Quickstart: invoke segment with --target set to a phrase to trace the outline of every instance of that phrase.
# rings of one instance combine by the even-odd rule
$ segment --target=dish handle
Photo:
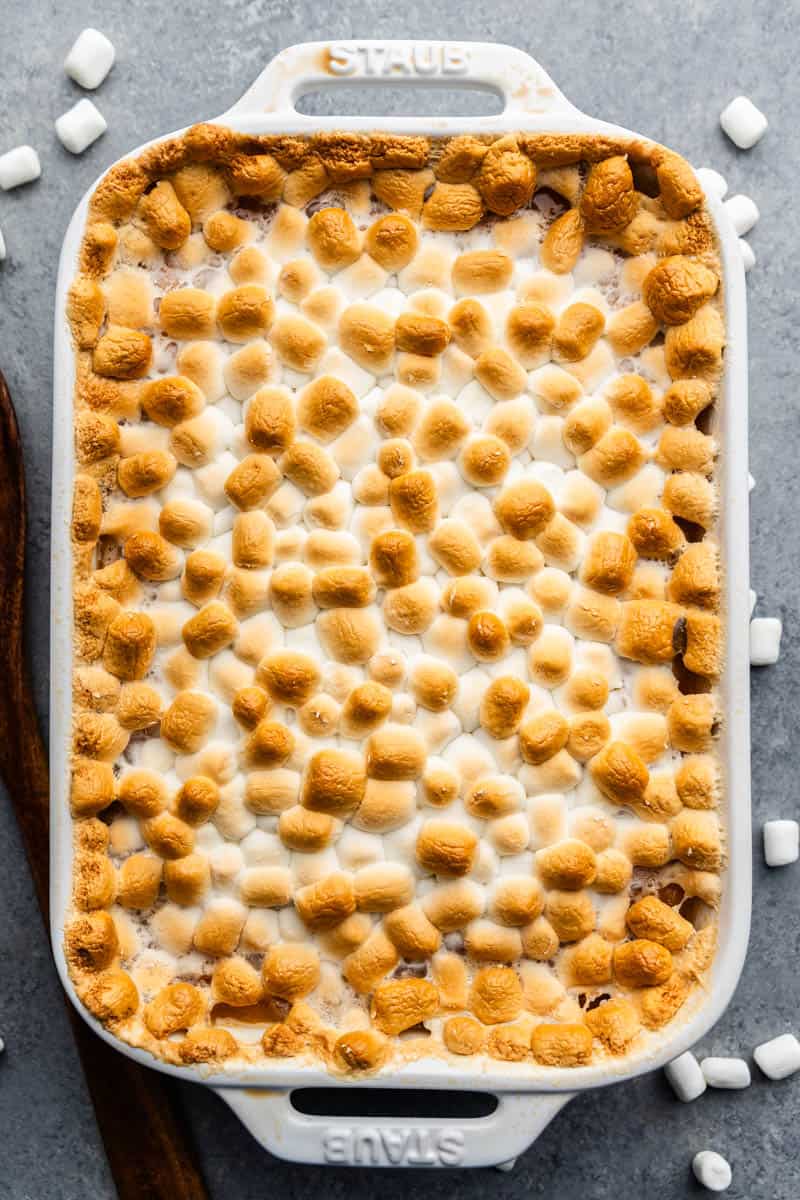
[[[318,119],[298,113],[294,105],[302,94],[350,83],[378,86],[425,86],[488,89],[500,96],[504,103],[503,115],[576,112],[543,68],[529,55],[514,47],[495,43],[409,40],[355,40],[349,41],[301,43],[287,48],[271,60],[244,95],[222,116],[226,119],[247,114],[270,112],[318,124]],[[498,120],[495,116],[472,118],[473,124]]]
[[[291,1102],[291,1090],[215,1088],[258,1142],[276,1157],[296,1163],[348,1166],[442,1168],[508,1166],[536,1140],[543,1130],[574,1094],[497,1094],[497,1108],[489,1116],[477,1118],[440,1117],[424,1118],[307,1115],[298,1111]]]

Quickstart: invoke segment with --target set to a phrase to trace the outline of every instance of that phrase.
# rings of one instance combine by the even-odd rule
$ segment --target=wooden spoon
[[[47,758],[37,720],[24,653],[24,621],[23,598],[26,520],[23,455],[16,416],[6,382],[0,372],[0,647],[0,773],[15,809],[45,925],[49,915],[49,787]],[[187,1134],[178,1116],[176,1086],[168,1077],[142,1067],[97,1037],[68,1001],[67,1007],[95,1113],[120,1200],[207,1200],[208,1194]]]

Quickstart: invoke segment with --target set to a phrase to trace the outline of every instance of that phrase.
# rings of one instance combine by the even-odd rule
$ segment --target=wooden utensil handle
[[[49,779],[47,758],[39,727],[25,663],[23,593],[25,542],[25,501],[22,451],[17,421],[5,381],[0,373],[0,580],[0,771],[15,810],[45,925],[49,925]],[[175,1102],[177,1085],[166,1077],[142,1067],[97,1037],[68,1001],[67,1006],[101,1135],[120,1200],[207,1200],[208,1195],[186,1131],[182,1128]]]

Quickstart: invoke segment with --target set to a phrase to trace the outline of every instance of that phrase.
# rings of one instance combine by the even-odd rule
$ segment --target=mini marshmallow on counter
[[[107,130],[107,122],[91,100],[82,99],[55,121],[56,134],[66,149],[74,154],[80,154]]]
[[[756,264],[756,256],[750,244],[744,239],[740,237],[739,242],[739,247],[745,272],[748,272]]]
[[[783,866],[797,861],[800,856],[800,826],[797,821],[789,819],[779,819],[765,822],[763,829],[763,840],[765,861],[769,867],[776,867]]]
[[[714,169],[709,167],[702,167],[696,170],[697,178],[707,195],[713,196],[720,200],[727,194],[728,188],[727,181],[723,175]]]
[[[115,60],[115,49],[111,41],[99,31],[90,27],[83,30],[74,43],[67,56],[64,65],[65,73],[82,87],[88,90],[94,90],[101,84],[108,74]]]
[[[696,1099],[705,1092],[707,1085],[701,1066],[691,1051],[687,1051],[665,1066],[665,1074],[677,1097],[683,1102],[689,1102]]]
[[[7,255],[6,245],[2,230],[0,230],[0,261],[4,261]]]
[[[752,493],[752,491],[756,485],[755,479],[752,473],[748,473],[748,491]]]
[[[30,145],[20,145],[0,155],[0,188],[8,190],[37,179],[41,174],[41,164],[37,153]]]
[[[752,615],[756,606],[757,600],[757,593],[751,588],[749,591],[749,595],[750,615]]]
[[[755,225],[759,219],[760,214],[757,206],[751,198],[743,194],[736,194],[724,202],[724,207],[733,225],[736,232],[740,237],[750,231]]]
[[[761,1044],[754,1049],[753,1056],[760,1070],[769,1078],[776,1081],[784,1079],[800,1070],[800,1043],[794,1035],[787,1033]]]
[[[751,1078],[749,1066],[745,1060],[733,1057],[706,1057],[700,1063],[702,1073],[707,1084],[713,1088],[722,1089],[742,1089],[750,1086]]]
[[[721,127],[730,139],[741,149],[750,149],[759,141],[768,128],[768,119],[752,102],[748,97],[741,95],[731,101],[723,110],[719,118]]]
[[[750,664],[756,666],[773,665],[778,661],[780,654],[780,647],[782,631],[782,621],[778,618],[753,618],[750,623]]]
[[[698,1182],[710,1191],[721,1192],[728,1189],[732,1181],[732,1173],[730,1165],[724,1157],[714,1151],[706,1150],[696,1154],[692,1161],[692,1170]]]

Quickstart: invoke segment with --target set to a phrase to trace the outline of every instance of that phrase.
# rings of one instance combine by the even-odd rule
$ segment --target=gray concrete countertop
[[[800,700],[798,462],[795,319],[800,228],[796,210],[800,167],[796,67],[800,14],[797,6],[765,0],[639,1],[441,0],[435,5],[378,0],[312,4],[307,0],[106,1],[101,7],[86,0],[6,0],[0,68],[0,151],[24,141],[37,146],[44,166],[41,181],[0,197],[0,220],[10,256],[0,267],[0,363],[16,401],[25,443],[30,506],[29,587],[30,642],[40,714],[47,714],[49,502],[53,296],[58,251],[70,215],[82,192],[107,165],[143,140],[225,110],[273,55],[288,44],[316,38],[413,36],[505,41],[535,53],[577,106],[672,145],[697,165],[712,164],[727,176],[731,190],[755,197],[763,216],[751,239],[759,261],[748,277],[750,314],[751,468],[758,484],[752,498],[752,576],[761,614],[780,614],[785,626],[782,661],[775,667],[752,672],[754,828],[769,816],[796,816],[799,804],[790,752]],[[200,1149],[212,1196],[247,1200],[272,1193],[303,1198],[320,1188],[329,1196],[400,1198],[419,1188],[435,1198],[452,1195],[605,1200],[665,1200],[701,1194],[690,1175],[690,1158],[704,1146],[718,1149],[733,1162],[732,1198],[795,1200],[800,1190],[797,1161],[800,1078],[772,1085],[755,1073],[755,1084],[743,1093],[709,1092],[692,1106],[677,1103],[660,1073],[574,1100],[508,1175],[482,1171],[420,1175],[304,1169],[276,1161],[259,1148],[222,1102],[201,1087],[182,1085],[182,1104]],[[75,1053],[13,817],[0,803],[4,868],[0,874],[0,1026],[8,1048],[0,1060],[1,1200],[105,1200],[114,1194]],[[755,898],[751,946],[742,981],[726,1016],[702,1043],[704,1053],[748,1054],[755,1044],[789,1028],[799,1032],[800,866],[769,872],[763,865],[759,835],[754,842]],[[64,76],[60,65],[75,35],[89,23],[107,32],[117,47],[118,63],[94,98],[110,124],[107,134],[78,160],[63,150],[53,134],[52,120],[84,94]],[[716,115],[738,92],[748,93],[770,118],[770,131],[754,151],[739,153],[720,131]],[[449,110],[443,96],[399,100],[404,112]]]

